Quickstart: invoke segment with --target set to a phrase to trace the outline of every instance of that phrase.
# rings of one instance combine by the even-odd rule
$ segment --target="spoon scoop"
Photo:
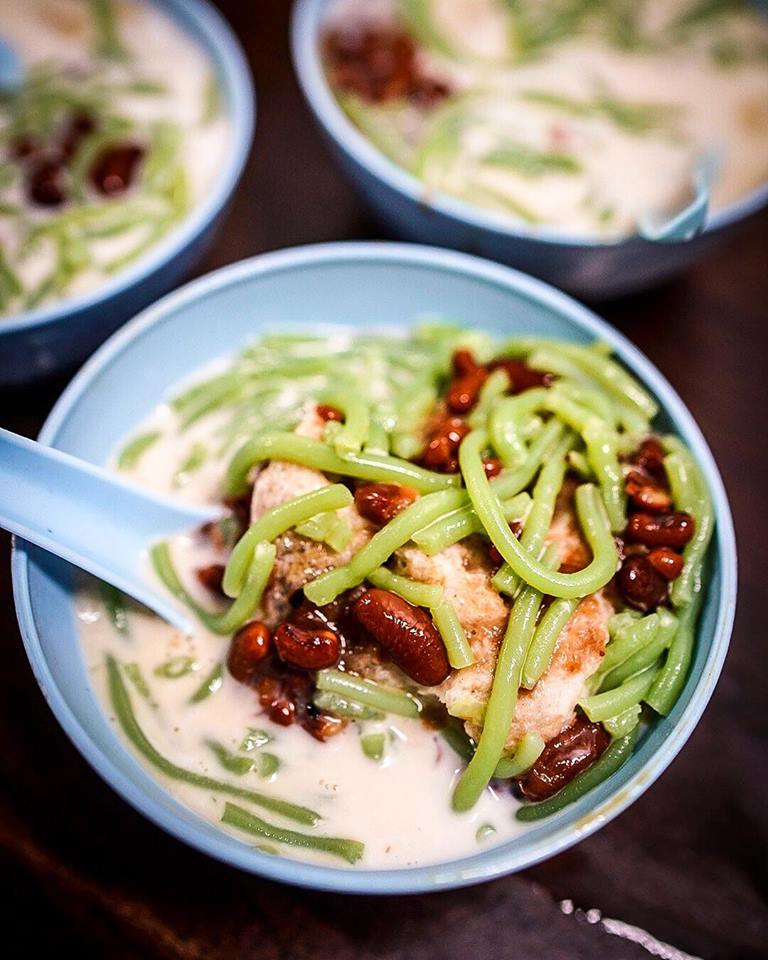
[[[693,198],[684,206],[673,212],[648,212],[639,220],[638,233],[645,239],[662,243],[672,243],[690,240],[697,236],[703,231],[708,216],[711,190],[720,168],[721,162],[720,150],[709,150],[697,163],[692,175]]]
[[[157,593],[147,578],[142,560],[149,545],[160,538],[190,530],[210,521],[220,519],[225,512],[219,507],[195,507],[146,491],[110,472],[63,452],[0,429],[0,526],[66,560],[112,585],[146,606],[183,632],[190,633],[190,622],[169,600]]]

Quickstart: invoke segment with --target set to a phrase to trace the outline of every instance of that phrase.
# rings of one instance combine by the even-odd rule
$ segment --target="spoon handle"
[[[24,71],[19,57],[11,45],[4,38],[0,36],[0,93],[12,93],[22,84]]]
[[[91,573],[148,606],[176,625],[185,627],[189,624],[172,604],[154,592],[142,566],[147,548],[153,540],[191,529],[222,516],[218,507],[204,508],[189,506],[169,498],[148,492],[103,469],[60,451],[0,429],[0,526]]]

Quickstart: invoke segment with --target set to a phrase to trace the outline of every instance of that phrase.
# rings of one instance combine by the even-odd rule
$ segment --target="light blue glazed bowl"
[[[296,0],[292,20],[292,48],[294,64],[304,95],[341,166],[380,222],[396,236],[421,243],[430,243],[481,255],[523,270],[588,300],[608,299],[649,287],[682,270],[727,239],[739,223],[768,204],[768,181],[737,203],[709,217],[702,232],[690,241],[654,242],[638,237],[610,243],[553,230],[535,229],[502,220],[479,207],[442,193],[427,196],[423,183],[382,154],[350,121],[339,105],[327,81],[321,60],[320,39],[326,12],[331,0]]]
[[[433,248],[379,243],[315,245],[266,255],[224,268],[171,294],[125,326],[88,361],[61,397],[41,432],[40,440],[98,464],[105,463],[117,439],[136,426],[179,382],[213,359],[236,349],[263,332],[292,328],[326,330],[346,323],[361,330],[401,328],[428,314],[454,318],[504,336],[535,333],[584,343],[602,337],[662,404],[661,429],[676,431],[692,450],[705,473],[714,499],[718,523],[712,549],[711,582],[701,617],[694,662],[683,693],[671,714],[647,730],[627,765],[585,798],[511,841],[458,860],[410,869],[368,871],[313,865],[264,854],[219,830],[176,801],[162,788],[116,734],[94,697],[80,653],[73,604],[73,568],[27,543],[16,542],[13,559],[14,592],[22,634],[34,673],[58,721],[90,764],[118,793],[160,827],[207,854],[243,869],[281,881],[320,889],[362,893],[403,893],[461,886],[516,871],[557,853],[587,836],[625,809],[663,772],[691,734],[714,688],[728,646],[736,597],[736,557],[731,515],[720,476],[702,434],[672,387],[632,344],[590,312],[554,289],[515,271],[462,254]]]
[[[250,72],[242,50],[226,21],[207,0],[151,0],[178,23],[207,53],[216,72],[222,95],[222,104],[231,121],[231,147],[218,177],[206,197],[201,200],[177,228],[143,257],[109,281],[87,293],[0,320],[0,386],[16,386],[76,366],[125,321],[172,288],[192,269],[208,248],[218,221],[239,180],[250,150],[254,125],[254,95]]]

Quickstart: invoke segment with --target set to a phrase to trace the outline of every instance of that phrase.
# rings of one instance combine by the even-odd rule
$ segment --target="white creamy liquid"
[[[214,68],[203,48],[152,3],[135,0],[115,0],[120,40],[131,56],[128,66],[106,67],[105,78],[128,82],[134,77],[162,84],[163,92],[150,95],[122,92],[111,101],[116,112],[132,119],[140,129],[148,129],[157,121],[171,121],[181,132],[180,159],[187,177],[191,209],[205,198],[220,172],[231,143],[230,121],[220,110],[214,118],[204,118]],[[86,0],[11,0],[0,4],[0,33],[20,58],[26,71],[45,64],[68,70],[89,70],[93,65],[94,30]],[[132,249],[141,235],[141,226],[132,231],[88,242],[95,264],[76,275],[63,296],[68,297],[84,294],[109,279],[97,266],[118,259]],[[56,252],[53,242],[42,241],[19,260],[12,256],[11,261],[25,289],[33,289],[52,271]],[[3,193],[3,200],[22,209],[31,224],[45,222],[51,215],[50,208],[35,208],[27,202],[20,177],[12,190]],[[25,236],[17,220],[0,212],[0,251],[16,251]],[[157,245],[169,242],[178,226],[160,238]],[[53,217],[66,208],[53,209]]]
[[[718,211],[745,197],[768,178],[768,62],[759,58],[725,67],[712,60],[711,45],[720,36],[746,45],[759,40],[768,52],[768,22],[749,13],[712,19],[679,44],[667,43],[671,24],[691,6],[691,0],[649,0],[642,7],[642,27],[660,41],[656,49],[625,50],[610,44],[596,32],[566,37],[530,60],[510,64],[509,23],[504,14],[505,4],[481,0],[425,0],[444,36],[462,56],[449,57],[430,49],[419,53],[429,73],[447,80],[455,96],[466,96],[471,118],[460,136],[460,150],[448,159],[440,151],[416,173],[425,183],[428,197],[443,191],[476,203],[503,217],[515,216],[515,205],[531,213],[530,229],[555,228],[571,233],[612,239],[634,232],[643,216],[675,211],[692,197],[693,174],[701,160],[712,151],[720,162],[711,197],[711,210]],[[541,91],[589,103],[601,96],[631,104],[658,104],[671,109],[668,127],[637,134],[597,112],[582,116],[525,99],[529,91]],[[578,174],[551,171],[542,176],[524,176],[510,167],[486,164],[482,158],[506,140],[541,151],[565,151],[582,166]],[[327,26],[349,31],[357,25],[397,22],[396,0],[338,0],[330,8]],[[414,127],[411,115],[401,122],[405,141]],[[439,106],[426,118],[426,124],[444,108]],[[519,7],[536,7],[534,0],[527,0]]]
[[[361,868],[407,867],[442,862],[473,853],[527,829],[513,818],[516,804],[507,787],[502,794],[487,789],[471,812],[456,815],[449,802],[462,763],[440,735],[418,721],[395,716],[362,725],[366,733],[382,731],[387,735],[386,752],[381,763],[366,758],[360,744],[361,726],[353,722],[340,734],[320,744],[298,725],[282,728],[262,714],[255,690],[235,681],[225,670],[222,687],[201,703],[189,704],[189,699],[216,664],[225,658],[230,639],[212,634],[198,624],[191,637],[185,637],[158,618],[135,607],[130,608],[128,637],[116,633],[92,584],[80,590],[75,603],[81,626],[82,652],[94,689],[108,716],[114,718],[107,693],[105,658],[110,652],[122,663],[138,664],[151,689],[151,704],[126,680],[139,722],[154,747],[178,765],[244,787],[264,791],[318,811],[323,819],[313,832],[361,840],[365,845]],[[175,413],[163,405],[136,432],[162,431],[162,438],[145,452],[135,470],[123,474],[154,490],[173,493],[191,503],[206,503],[218,500],[226,458],[207,464],[181,487],[173,486],[173,475],[193,443],[202,442],[214,449],[215,418],[206,419],[180,434]],[[261,749],[279,757],[280,769],[266,782],[255,771],[239,777],[224,770],[204,742],[212,738],[235,753],[250,727],[267,731],[274,739]],[[222,559],[193,535],[178,538],[171,546],[177,569],[189,591],[210,608],[212,600],[195,581],[194,569]],[[176,798],[208,820],[219,822],[226,798],[168,778],[150,766],[150,771]],[[174,680],[155,676],[154,670],[171,657],[194,656],[197,665],[193,673]],[[345,863],[326,854],[280,846],[281,855],[341,866]],[[234,801],[270,822],[300,830],[310,830],[242,801]],[[478,841],[477,829],[489,823],[496,832]],[[221,826],[253,846],[259,839]]]

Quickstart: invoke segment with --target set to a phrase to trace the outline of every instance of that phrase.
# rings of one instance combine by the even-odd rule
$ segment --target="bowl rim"
[[[439,191],[429,192],[420,180],[383,154],[352,122],[343,111],[331,89],[322,66],[318,38],[322,28],[325,9],[332,0],[296,0],[292,12],[290,29],[292,58],[301,89],[319,125],[340,149],[380,181],[421,207],[502,237],[573,247],[612,249],[631,244],[656,245],[655,241],[634,234],[606,240],[587,235],[558,230],[552,227],[527,227],[501,215],[495,215],[476,205]],[[669,241],[664,243],[688,243],[708,234],[724,229],[756,212],[768,203],[768,179],[739,200],[708,216],[703,231],[691,240]]]
[[[21,633],[34,676],[60,725],[94,770],[134,808],[168,833],[216,859],[267,878],[313,889],[350,893],[399,894],[448,889],[488,880],[528,867],[565,850],[617,816],[659,777],[687,741],[713,692],[727,652],[735,610],[737,558],[732,519],[722,480],[704,437],[682,401],[663,376],[625,336],[576,301],[551,286],[518,271],[470,255],[434,247],[382,242],[345,242],[312,245],[263,254],[229,265],[191,282],[147,308],[106,341],[86,363],[60,397],[41,429],[39,441],[55,445],[58,432],[91,385],[121,352],[157,324],[172,322],[182,307],[218,289],[264,275],[349,262],[373,262],[391,265],[416,265],[445,273],[454,273],[501,288],[564,315],[575,327],[607,340],[624,363],[649,386],[678,425],[707,476],[717,516],[716,539],[720,560],[718,605],[712,645],[702,671],[668,735],[645,762],[620,786],[615,785],[598,805],[578,821],[561,824],[556,831],[517,851],[504,844],[479,852],[482,862],[466,868],[468,857],[423,867],[376,870],[363,870],[332,867],[261,854],[245,843],[229,846],[226,833],[206,834],[202,818],[190,824],[180,821],[115,764],[110,753],[100,748],[75,717],[53,678],[44,655],[29,592],[29,544],[15,537],[12,558],[13,591]],[[120,749],[134,756],[115,732]]]
[[[220,73],[220,83],[230,101],[229,113],[232,129],[231,149],[222,170],[217,176],[210,191],[167,236],[163,238],[133,264],[116,273],[115,277],[80,295],[64,298],[45,305],[0,319],[0,338],[20,331],[41,327],[70,317],[108,301],[141,283],[165,265],[206,230],[227,203],[241,176],[250,153],[254,133],[256,110],[256,96],[252,77],[245,54],[232,28],[215,6],[208,0],[149,0],[187,33],[191,25],[196,34],[191,39],[202,47],[208,60]]]

